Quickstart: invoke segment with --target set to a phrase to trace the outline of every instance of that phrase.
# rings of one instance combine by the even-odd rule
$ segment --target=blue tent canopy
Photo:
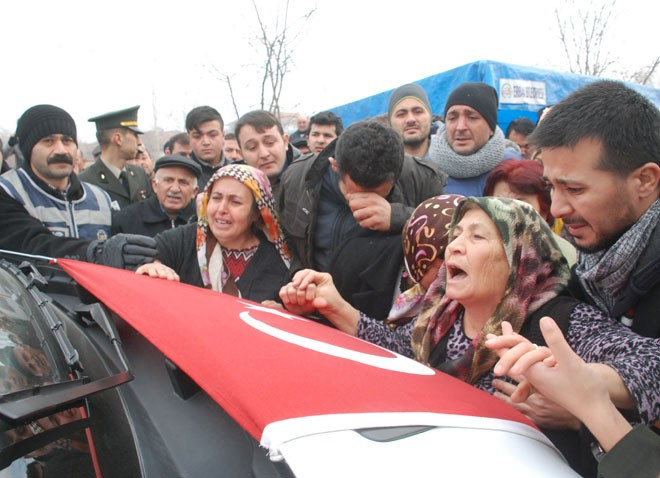
[[[480,81],[491,85],[497,90],[499,99],[498,124],[504,131],[512,120],[522,116],[528,117],[536,123],[538,111],[545,106],[555,104],[577,89],[589,83],[603,78],[508,64],[484,60],[467,64],[423,79],[415,82],[424,88],[428,95],[431,108],[434,113],[442,115],[447,98],[451,91],[461,83]],[[360,120],[386,113],[390,94],[394,90],[389,90],[384,92],[331,109],[336,114],[342,118],[345,127]],[[660,108],[660,89],[631,83],[625,84],[642,94]]]

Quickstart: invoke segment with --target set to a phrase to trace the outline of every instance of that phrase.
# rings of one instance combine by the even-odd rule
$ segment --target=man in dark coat
[[[402,265],[401,232],[406,221],[417,205],[426,199],[443,193],[446,176],[434,165],[427,161],[405,155],[402,141],[399,135],[390,128],[372,121],[353,124],[318,155],[306,155],[293,162],[283,175],[278,204],[283,228],[301,263],[292,264],[292,273],[304,267],[331,273],[338,290],[347,301],[372,317],[382,318],[387,311],[378,306],[394,296],[394,287]]]
[[[187,224],[195,214],[195,203],[194,199],[198,191],[198,181],[201,174],[201,169],[197,163],[191,159],[180,155],[160,157],[155,164],[155,173],[152,184],[154,194],[145,200],[131,205],[117,213],[113,218],[112,233],[129,233],[146,235],[153,237],[157,234],[166,230]]]
[[[226,166],[229,162],[223,153],[224,141],[224,122],[222,116],[216,109],[209,106],[199,106],[192,109],[186,116],[185,125],[189,138],[191,150],[190,157],[201,167],[201,176],[199,180],[199,189],[202,193],[207,182],[219,168]]]
[[[73,164],[77,149],[77,132],[75,123],[70,115],[60,108],[50,105],[37,105],[27,110],[18,121],[16,135],[25,163],[20,169],[7,171],[0,179],[0,223],[3,229],[0,235],[0,248],[21,253],[40,255],[50,257],[65,257],[119,267],[133,267],[152,260],[156,253],[154,239],[139,236],[119,235],[106,241],[110,229],[111,217],[110,198],[102,189],[80,181],[73,172]]]
[[[88,120],[96,123],[97,139],[101,148],[101,157],[79,174],[81,180],[98,186],[105,190],[110,196],[114,210],[120,210],[131,204],[146,198],[151,194],[151,187],[144,171],[141,167],[127,163],[127,160],[136,158],[138,154],[138,135],[143,133],[138,127],[137,113],[139,106],[104,114]]]
[[[621,83],[612,81],[596,81],[577,90],[552,108],[530,136],[531,142],[542,151],[545,178],[552,191],[551,215],[562,220],[578,251],[578,258],[568,287],[577,298],[598,308],[639,335],[655,338],[660,337],[660,210],[660,111],[645,97]],[[523,402],[513,402],[508,398],[514,390],[504,381],[493,382],[500,397],[535,421],[538,416],[548,416],[549,407],[535,397]],[[589,449],[589,440],[582,440],[583,476],[595,476],[596,464]]]
[[[285,132],[279,119],[270,112],[263,110],[254,110],[240,117],[235,126],[235,136],[241,149],[245,163],[264,172],[268,177],[274,198],[278,198],[282,175],[294,159],[300,156],[301,152],[289,142],[289,137]]]

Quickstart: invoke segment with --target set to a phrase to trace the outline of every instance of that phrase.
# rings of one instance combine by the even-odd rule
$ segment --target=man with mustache
[[[73,118],[61,108],[50,105],[38,105],[30,108],[18,119],[15,137],[25,160],[21,168],[8,171],[0,177],[0,222],[2,229],[0,236],[0,249],[52,257],[65,257],[119,267],[135,267],[145,262],[150,262],[157,253],[153,239],[122,234],[107,240],[111,229],[111,200],[107,193],[100,188],[80,181],[73,171],[74,159],[77,153],[77,130]]]
[[[96,124],[96,136],[101,148],[101,156],[92,164],[78,175],[81,180],[98,186],[107,192],[111,199],[114,210],[120,210],[131,204],[147,198],[151,193],[151,188],[146,174],[141,167],[126,162],[138,157],[139,141],[138,135],[143,133],[138,127],[137,117],[139,106],[129,108],[100,115],[88,120]]]
[[[147,235],[153,237],[159,233],[188,223],[191,217],[195,215],[195,205],[193,200],[198,191],[198,181],[201,174],[201,169],[197,163],[190,158],[180,155],[160,157],[155,164],[155,174],[152,180],[153,195],[145,200],[131,205],[117,213],[113,218],[112,233],[127,233]]]
[[[109,197],[101,188],[80,182],[72,170],[77,152],[76,124],[67,112],[57,107],[49,105],[38,105],[27,110],[18,121],[16,133],[19,146],[25,159],[23,167],[6,173],[0,179],[0,184],[4,193],[20,203],[29,214],[40,219],[53,234],[64,237],[72,237],[90,239],[103,239],[109,237],[111,222],[111,210]]]
[[[497,123],[498,101],[496,90],[489,85],[479,82],[464,82],[450,93],[445,106],[445,122],[432,137],[429,149],[430,160],[438,165],[449,177],[445,192],[467,196],[482,196],[488,174],[504,157],[508,143]]]
[[[660,339],[660,239],[660,110],[645,97],[620,82],[610,81],[596,81],[577,90],[552,108],[543,118],[530,137],[532,144],[541,149],[544,176],[551,190],[551,212],[554,217],[561,218],[578,251],[577,264],[573,267],[569,289],[576,298],[600,309],[619,323],[640,335]],[[510,398],[515,389],[513,384],[500,380],[493,382],[498,396],[538,423],[540,418],[546,421],[562,415],[552,410],[557,407],[534,392],[525,401],[512,402]],[[588,443],[581,443],[587,457],[591,455]],[[658,363],[648,362],[648,370],[659,367]],[[628,476],[622,467],[615,476]],[[629,462],[637,470],[640,465],[631,458]],[[610,458],[596,452],[598,460]],[[653,387],[652,379],[642,386]],[[658,421],[651,427],[657,432]]]

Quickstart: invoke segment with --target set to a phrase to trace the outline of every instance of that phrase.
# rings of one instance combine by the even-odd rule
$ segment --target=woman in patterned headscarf
[[[200,208],[198,222],[164,232],[156,236],[159,253],[159,262],[142,266],[136,272],[153,276],[178,279],[186,283],[219,291],[257,301],[277,299],[279,288],[286,282],[291,258],[282,233],[268,178],[260,170],[244,165],[229,165],[218,170],[207,183]]]
[[[414,211],[406,223],[402,232],[402,242],[404,258],[404,283],[408,282],[409,287],[395,298],[387,321],[401,325],[419,314],[421,304],[430,285],[434,280],[444,260],[445,249],[448,241],[449,226],[455,209],[464,197],[459,195],[442,195],[429,198],[421,203]]]
[[[637,409],[643,421],[648,423],[660,419],[660,346],[652,339],[638,336],[621,324],[603,315],[600,310],[563,295],[569,278],[569,268],[552,235],[548,225],[531,206],[518,200],[490,197],[464,199],[457,207],[451,222],[445,261],[422,301],[419,315],[403,325],[393,328],[366,316],[346,303],[335,291],[330,275],[307,270],[300,271],[280,293],[285,306],[304,296],[329,320],[341,330],[438,368],[491,393],[495,391],[492,383],[497,355],[485,346],[486,336],[490,334],[501,335],[504,320],[526,339],[521,347],[533,348],[535,343],[544,345],[539,326],[540,318],[548,314],[561,324],[571,346],[585,362],[597,362],[598,370],[611,387],[612,396],[620,397],[619,406]],[[297,294],[291,293],[291,288],[299,290]],[[309,288],[309,294],[299,294]]]

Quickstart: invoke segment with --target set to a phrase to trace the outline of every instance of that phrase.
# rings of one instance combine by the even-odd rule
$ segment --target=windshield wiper
[[[119,341],[117,332],[112,322],[101,305],[97,303],[90,306],[82,306],[76,311],[80,320],[85,317],[97,324],[113,344],[123,369],[114,375],[91,381],[84,376],[68,381],[35,386],[29,389],[5,394],[0,398],[0,416],[10,428],[14,425],[52,414],[66,409],[92,394],[115,387],[133,379]],[[46,305],[52,304],[51,299],[37,289],[37,285],[44,286],[47,282],[32,263],[24,263],[19,266],[28,273],[26,277],[19,268],[2,259],[0,266],[11,272],[29,292],[31,298],[38,305],[64,356],[67,363],[76,375],[81,375],[83,368],[79,360],[79,354],[69,341],[62,323]]]

